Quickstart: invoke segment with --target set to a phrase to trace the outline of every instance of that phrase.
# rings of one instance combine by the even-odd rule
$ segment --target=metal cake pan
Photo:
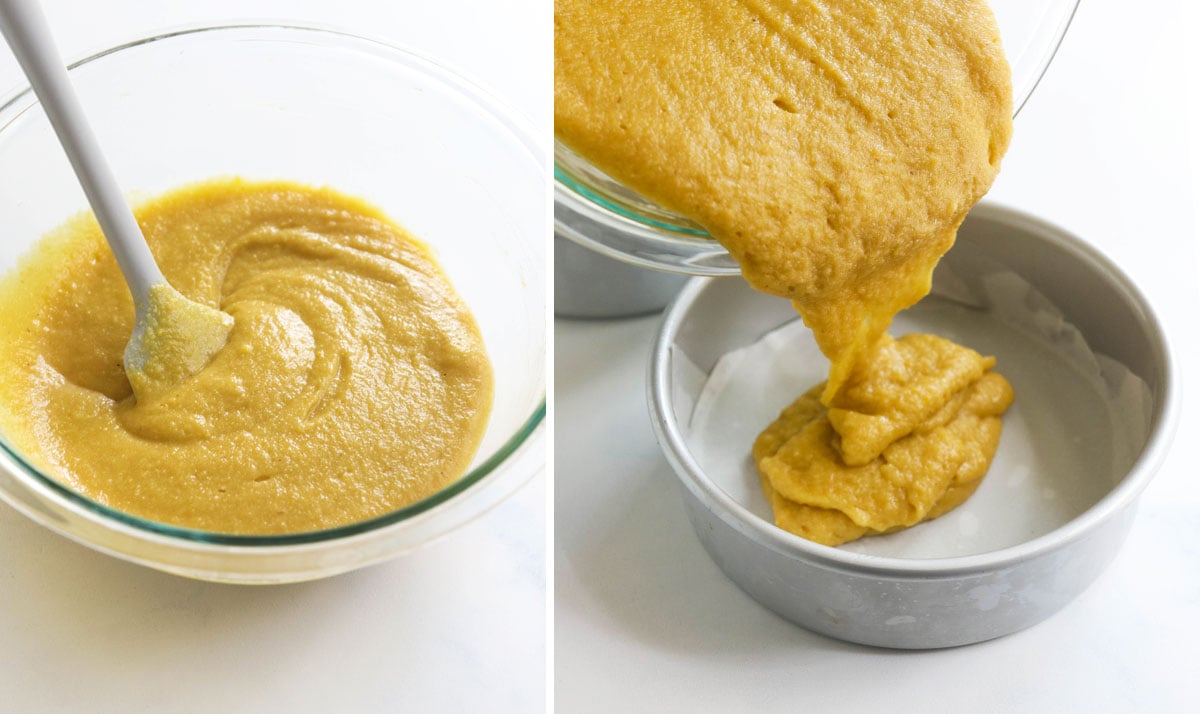
[[[759,603],[803,627],[841,640],[893,648],[918,649],[963,645],[998,637],[1026,628],[1053,614],[1085,590],[1114,558],[1133,522],[1138,496],[1154,476],[1167,451],[1178,417],[1178,389],[1169,344],[1157,319],[1142,293],[1114,264],[1089,244],[1061,229],[1013,209],[985,203],[972,210],[944,264],[982,259],[1007,266],[1055,304],[1095,351],[1120,362],[1148,386],[1147,435],[1128,470],[1117,475],[1092,505],[1046,532],[997,549],[951,557],[912,557],[882,556],[812,543],[775,527],[701,466],[688,446],[684,431],[701,385],[684,371],[710,372],[721,355],[744,346],[795,317],[783,301],[756,293],[737,278],[692,279],[668,310],[652,356],[648,395],[656,436],[679,481],[688,516],[703,546],[723,573]]]

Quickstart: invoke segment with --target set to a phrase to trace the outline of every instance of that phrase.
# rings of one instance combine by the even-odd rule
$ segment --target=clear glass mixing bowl
[[[599,253],[638,266],[677,273],[710,276],[739,274],[740,270],[733,258],[700,226],[686,218],[655,205],[593,167],[586,161],[556,140],[554,149],[555,167],[555,232]],[[1080,0],[992,0],[992,4],[1011,66],[1014,92],[1014,114],[1019,113],[1055,55]]]
[[[311,579],[357,568],[409,550],[466,523],[491,508],[544,467],[546,224],[544,149],[521,122],[481,90],[429,59],[366,39],[313,28],[273,26],[226,26],[191,29],[139,40],[99,53],[72,66],[70,74],[121,185],[135,194],[155,194],[186,183],[222,175],[259,179],[279,178],[332,187],[370,201],[431,246],[480,325],[495,371],[495,403],[483,441],[469,472],[451,486],[422,501],[369,521],[329,530],[273,536],[241,536],[192,530],[144,520],[84,498],[31,466],[0,434],[0,498],[37,522],[98,550],[177,574],[219,581],[265,583]],[[88,205],[37,101],[28,89],[0,102],[0,272],[8,272],[39,237]]]

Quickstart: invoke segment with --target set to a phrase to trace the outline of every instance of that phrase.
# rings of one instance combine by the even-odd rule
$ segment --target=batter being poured
[[[885,334],[894,315],[928,293],[933,269],[969,210],[991,185],[1011,136],[1011,82],[994,17],[983,0],[808,0],[804,1],[626,0],[614,3],[556,0],[555,134],[568,146],[620,181],[659,204],[697,221],[729,250],[754,288],[792,300],[831,364],[828,382],[790,407],[755,444],[755,457],[780,526],[829,545],[917,523],[966,498],[956,485],[977,484],[997,445],[1000,417],[1012,393],[979,354],[976,367],[894,410],[887,390],[849,393],[851,384],[906,384],[942,380],[942,358],[964,347],[917,341],[898,349]],[[925,478],[934,443],[955,454],[938,462],[949,477]],[[988,438],[965,437],[974,418],[989,420]],[[870,497],[849,500],[828,495],[848,485]],[[892,447],[917,455],[898,466]],[[872,448],[862,449],[863,429],[871,431]],[[834,525],[816,523],[835,511]]]

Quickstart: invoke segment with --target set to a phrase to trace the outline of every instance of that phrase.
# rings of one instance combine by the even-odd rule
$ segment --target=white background
[[[1200,166],[1200,146],[1188,147],[1187,104],[1200,117],[1200,60],[1184,47],[1200,37],[1200,11],[1183,0],[1085,0],[1060,54],[1017,122],[1015,140],[990,199],[1028,210],[1085,236],[1120,263],[1147,293],[1172,335],[1186,394],[1177,447],[1147,493],[1129,541],[1110,569],[1078,601],[1034,629],[982,645],[930,653],[897,653],[842,644],[800,630],[759,607],[722,577],[693,538],[645,415],[644,372],[657,318],[607,323],[557,323],[556,684],[559,712],[858,711],[879,707],[941,711],[1190,712],[1190,691],[1200,647],[1200,489],[1190,450],[1200,434],[1195,245],[1195,197],[1190,166]],[[260,589],[209,585],[163,575],[90,552],[0,507],[0,712],[184,711],[539,711],[542,703],[545,607],[542,508],[546,482],[539,478],[489,516],[415,554],[360,572],[311,584]],[[184,23],[270,18],[314,22],[397,42],[433,55],[491,88],[549,136],[551,29],[549,2],[216,0],[193,2],[47,0],[47,11],[66,56],[77,58],[101,47]],[[0,50],[0,95],[20,82],[15,62]]]
[[[1119,263],[1149,296],[1174,343],[1185,406],[1174,451],[1145,494],[1130,538],[1108,571],[1077,601],[1033,629],[972,647],[930,652],[895,652],[845,644],[798,629],[762,608],[723,577],[694,538],[677,495],[674,477],[655,444],[645,406],[645,372],[658,317],[616,322],[556,322],[556,502],[556,694],[559,712],[858,712],[891,710],[930,712],[1194,712],[1200,643],[1200,485],[1194,454],[1200,435],[1200,376],[1195,252],[1196,242],[1193,167],[1200,166],[1200,150],[1187,144],[1189,100],[1193,139],[1199,138],[1200,62],[1184,48],[1200,36],[1200,7],[1180,1],[1084,0],[1054,64],[1016,121],[1014,140],[989,199],[1029,211],[1085,237]]]
[[[418,552],[372,568],[316,583],[260,588],[213,585],[162,574],[95,553],[35,525],[0,504],[0,712],[374,712],[378,711],[537,712],[545,707],[545,477],[538,477],[502,506],[471,525]],[[187,2],[47,0],[43,3],[64,55],[74,60],[110,45],[184,24],[267,19],[319,24],[408,46],[480,82],[526,117],[543,136],[550,136],[551,22],[549,3],[442,0],[431,2],[212,0]],[[14,58],[0,46],[0,97],[23,82]]]

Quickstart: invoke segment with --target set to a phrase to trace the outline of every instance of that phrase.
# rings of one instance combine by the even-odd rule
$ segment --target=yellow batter
[[[831,407],[820,403],[821,384],[795,401],[755,441],[752,453],[779,526],[822,544],[835,545],[867,535],[885,533],[943,514],[966,499],[980,483],[997,448],[1001,429],[1000,416],[1012,402],[1012,388],[1001,376],[990,371],[995,361],[944,339],[928,335],[907,335],[896,341],[885,335],[856,367]]]
[[[833,406],[850,376],[871,371],[865,363],[896,313],[928,294],[933,267],[953,242],[957,227],[994,180],[1011,135],[1011,80],[994,17],[984,0],[629,0],[607,3],[584,0],[556,0],[555,132],[562,141],[604,171],[659,204],[696,220],[729,250],[754,288],[792,300],[832,365],[818,402]],[[850,480],[858,453],[844,462],[830,432],[830,447]],[[776,507],[781,526],[803,533],[786,507]],[[845,423],[838,443],[855,443],[855,424]]]
[[[46,238],[0,286],[0,423],[6,438],[41,469],[92,499],[150,520],[225,533],[286,533],[338,526],[384,514],[436,492],[465,472],[481,439],[492,400],[492,372],[477,325],[424,246],[374,208],[333,191],[280,182],[258,184],[229,179],[188,187],[144,204],[135,213],[165,277],[186,297],[229,313],[234,322],[226,344],[200,371],[176,384],[133,394],[121,357],[133,325],[132,299],[93,219],[80,217]]]

